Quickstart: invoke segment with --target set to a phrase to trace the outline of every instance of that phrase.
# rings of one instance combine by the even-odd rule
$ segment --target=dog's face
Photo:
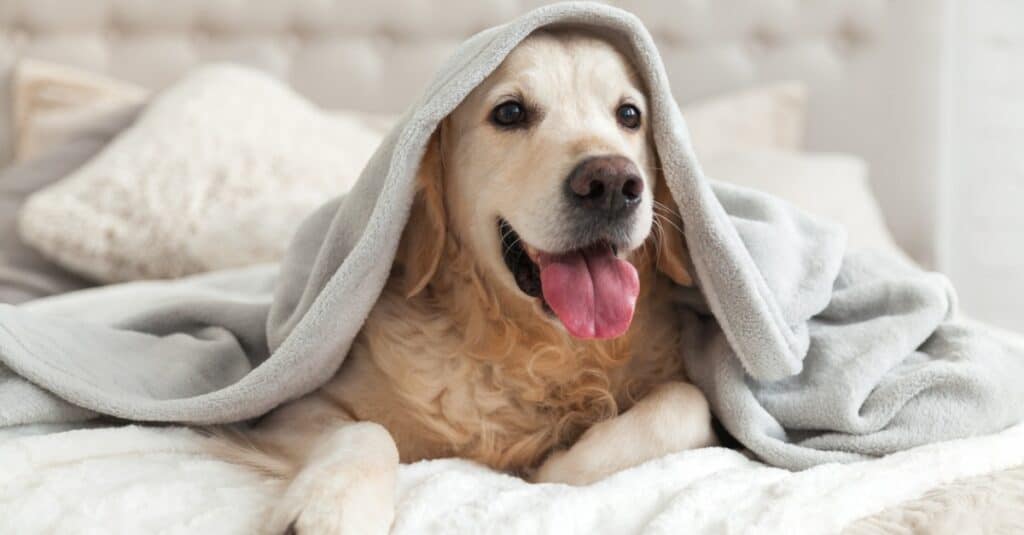
[[[444,225],[470,250],[489,279],[514,291],[517,298],[535,300],[539,314],[555,315],[571,335],[581,338],[612,338],[624,333],[630,323],[638,292],[638,274],[629,257],[648,240],[654,219],[657,161],[649,133],[647,98],[628,62],[613,46],[599,39],[576,34],[544,33],[533,34],[511,53],[501,65],[461,103],[442,126],[436,137],[442,192],[435,194],[446,212]]]
[[[542,33],[530,37],[511,53],[499,69],[478,86],[451,116],[451,139],[457,142],[447,157],[446,177],[455,221],[474,231],[473,241],[483,250],[498,249],[498,234],[494,232],[496,222],[504,220],[530,250],[561,253],[604,241],[625,253],[641,245],[650,231],[653,213],[651,171],[655,157],[648,136],[646,98],[624,58],[605,41],[579,36]]]

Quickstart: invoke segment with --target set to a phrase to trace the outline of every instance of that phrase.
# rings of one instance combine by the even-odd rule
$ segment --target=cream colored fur
[[[672,284],[690,284],[679,218],[654,199],[665,191],[658,187],[657,160],[646,128],[635,131],[618,126],[614,110],[626,101],[645,111],[644,93],[623,58],[610,45],[585,35],[538,33],[527,40],[447,118],[433,138],[420,168],[420,188],[390,280],[337,375],[317,392],[279,408],[243,435],[256,449],[219,448],[236,460],[277,474],[291,483],[266,526],[271,533],[291,528],[304,533],[385,533],[392,519],[393,489],[398,463],[456,455],[540,481],[586,484],[664,454],[714,444],[708,406],[702,394],[685,380],[679,357],[679,332],[668,298]],[[526,246],[555,251],[563,249],[561,187],[570,170],[584,157],[609,154],[624,155],[638,164],[646,185],[628,250],[622,251],[640,272],[641,290],[633,323],[627,334],[613,340],[583,341],[572,338],[535,300],[520,291],[504,263],[496,222],[502,216],[518,231]],[[520,98],[545,119],[542,127],[513,132],[501,131],[488,122],[490,110],[510,96]]]

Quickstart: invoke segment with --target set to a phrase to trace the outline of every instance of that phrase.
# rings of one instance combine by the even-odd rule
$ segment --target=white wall
[[[971,315],[1015,330],[1024,331],[1024,0],[958,0],[953,16],[950,49],[950,77],[948,98],[949,136],[948,165],[941,213],[940,252],[939,268],[950,275],[960,291],[963,309]]]

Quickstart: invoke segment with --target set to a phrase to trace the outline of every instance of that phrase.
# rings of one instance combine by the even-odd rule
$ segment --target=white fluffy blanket
[[[835,533],[857,519],[918,496],[932,488],[956,479],[987,473],[1024,463],[1024,424],[994,435],[929,445],[871,461],[843,465],[827,464],[797,473],[771,467],[750,460],[736,451],[714,448],[676,454],[627,470],[592,486],[579,488],[553,484],[535,485],[461,460],[439,460],[403,466],[400,474],[398,511],[393,533],[709,533]],[[256,532],[263,509],[275,500],[276,485],[258,476],[205,455],[198,435],[181,428],[130,428],[79,429],[56,434],[27,436],[31,429],[0,436],[0,533],[249,534]]]

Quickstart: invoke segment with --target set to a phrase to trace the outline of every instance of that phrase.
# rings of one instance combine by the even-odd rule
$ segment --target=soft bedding
[[[993,493],[992,477],[953,481],[1024,464],[1024,425],[994,435],[920,447],[875,461],[823,465],[797,473],[769,467],[732,450],[713,448],[671,455],[622,472],[587,488],[550,484],[534,485],[465,461],[439,459],[400,467],[395,535],[439,533],[621,534],[834,534],[846,530],[852,535],[895,533],[976,533],[984,525],[994,533],[1012,533],[1023,524],[1024,511],[986,506],[986,498]],[[181,429],[127,427],[89,430],[5,440],[0,437],[0,499],[0,533],[108,534],[177,533],[252,534],[264,511],[275,499],[276,486],[245,470],[208,457],[195,433]],[[1006,492],[1019,488],[1024,480],[1007,477],[1003,500],[1011,504],[1024,498]],[[949,504],[949,515],[937,514],[936,504]],[[877,518],[857,519],[880,512]]]
[[[881,512],[857,521],[844,530],[842,535],[910,535],[917,534],[940,535],[960,535],[970,533],[995,534],[1013,534],[1024,533],[1024,463],[1008,469],[958,480],[928,491],[924,495],[888,508]]]
[[[1019,420],[1020,352],[1005,337],[955,319],[954,295],[944,280],[892,259],[845,250],[841,231],[771,197],[704,179],[647,34],[630,16],[602,6],[572,5],[544,9],[468,43],[469,71],[450,66],[449,73],[481,75],[534,26],[561,21],[597,26],[628,41],[655,94],[659,155],[684,216],[703,294],[680,291],[680,311],[692,319],[686,369],[712,400],[717,415],[760,459],[801,472],[769,467],[730,450],[712,449],[682,453],[644,465],[587,488],[534,486],[457,461],[436,461],[403,468],[397,532],[470,528],[591,532],[603,529],[718,533],[759,528],[768,533],[827,533],[955,478],[986,473],[1024,463],[1021,426],[999,431]],[[410,173],[433,126],[469,88],[460,77],[444,77],[389,136],[352,193],[325,206],[303,226],[282,269],[267,266],[173,281],[117,286],[42,301],[20,308],[0,308],[0,379],[0,424],[77,421],[101,414],[151,421],[217,422],[248,418],[313,387],[340,365],[346,345],[379,290],[408,208]],[[99,525],[134,533],[147,527],[184,525],[183,530],[252,530],[256,513],[273,495],[274,485],[202,456],[193,434],[183,430],[126,427],[12,439],[0,445],[0,530],[61,526],[66,532]]]
[[[763,461],[796,470],[828,462],[864,460],[928,443],[999,431],[1024,417],[1024,351],[1017,342],[957,319],[955,292],[947,280],[882,252],[849,250],[842,227],[808,215],[769,195],[705,178],[651,37],[633,15],[595,3],[550,5],[469,39],[441,70],[435,82],[387,136],[349,192],[323,205],[300,226],[280,267],[248,269],[162,283],[106,288],[15,308],[0,304],[0,360],[11,372],[0,383],[0,397],[10,401],[0,412],[0,425],[75,420],[85,411],[132,420],[219,424],[252,418],[314,389],[337,370],[385,282],[415,194],[414,177],[428,139],[437,125],[524,37],[537,28],[560,24],[583,26],[621,44],[649,90],[652,131],[663,175],[680,212],[698,288],[679,288],[676,296],[683,329],[680,353],[689,379],[705,393],[715,414],[729,432]],[[175,113],[159,102],[147,108],[135,125]],[[108,150],[92,161],[121,161]],[[183,97],[181,114],[196,117]],[[123,136],[118,141],[138,143],[137,136]]]

